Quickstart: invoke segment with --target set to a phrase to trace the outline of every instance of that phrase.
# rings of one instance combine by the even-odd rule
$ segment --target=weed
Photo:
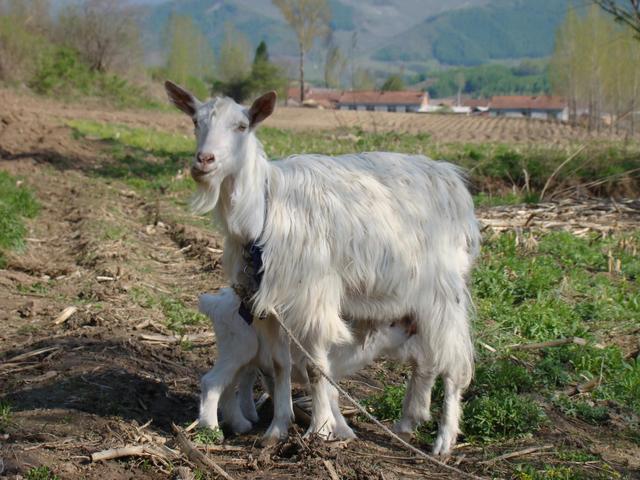
[[[206,427],[199,427],[196,431],[194,435],[194,439],[196,443],[205,444],[205,445],[221,443],[224,437],[222,432],[219,428],[213,429]]]
[[[406,390],[406,386],[387,385],[382,392],[365,399],[364,404],[372,414],[380,420],[397,420],[401,416],[402,404]]]
[[[60,477],[52,472],[49,467],[45,466],[39,467],[34,467],[29,470],[26,475],[26,480],[60,480]]]
[[[544,413],[537,403],[529,399],[511,393],[501,392],[493,396],[485,396],[477,397],[468,402],[465,408],[464,425],[464,430],[467,437],[485,441],[489,441],[497,439],[518,437],[537,431],[543,424],[545,417]]]
[[[26,233],[26,228],[24,224],[24,218],[34,218],[40,207],[29,189],[18,184],[16,179],[12,177],[5,172],[0,171],[0,268],[3,268],[6,261],[3,252],[9,249],[14,249],[23,246],[24,237]]]
[[[606,423],[609,418],[608,411],[606,407],[594,405],[593,403],[581,400],[575,400],[571,399],[565,395],[558,395],[553,400],[554,405],[559,408],[562,413],[569,416],[581,419],[594,425]]]
[[[195,468],[193,472],[194,476],[194,480],[205,480],[209,478],[208,474],[204,471],[198,468]]]
[[[530,392],[535,383],[527,369],[519,365],[515,364],[509,359],[498,359],[497,361],[487,364],[483,364],[478,367],[476,373],[476,377],[472,389],[477,395],[490,394],[501,391],[505,391],[515,393]]]
[[[583,462],[596,461],[600,458],[597,456],[581,450],[564,449],[557,452],[556,457],[560,460],[564,461],[579,462]]]
[[[0,401],[0,432],[3,432],[6,428],[10,421],[12,410],[11,406],[8,402],[4,401]]]
[[[181,335],[185,332],[185,327],[191,325],[195,325],[209,322],[207,317],[198,312],[188,308],[179,300],[167,297],[160,298],[161,307],[165,317],[168,328]]]
[[[48,292],[50,287],[48,284],[40,282],[36,282],[28,285],[22,284],[18,284],[17,287],[18,292],[23,293],[27,293],[44,295]]]

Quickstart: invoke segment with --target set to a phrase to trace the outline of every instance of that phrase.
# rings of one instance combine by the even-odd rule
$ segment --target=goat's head
[[[167,80],[165,88],[170,99],[177,108],[191,117],[195,127],[195,134],[197,141],[197,150],[191,166],[191,175],[200,187],[215,193],[216,198],[221,183],[225,178],[238,172],[248,159],[251,152],[255,150],[256,140],[254,133],[255,127],[272,113],[275,107],[276,93],[271,91],[258,98],[248,110],[229,98],[217,98],[203,103],[185,89]]]

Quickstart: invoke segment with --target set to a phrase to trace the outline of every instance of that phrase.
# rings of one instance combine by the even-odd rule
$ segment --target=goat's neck
[[[256,138],[247,149],[245,158],[241,168],[233,175],[228,176],[221,184],[220,197],[217,210],[218,217],[222,220],[227,233],[243,244],[257,240],[263,231],[266,209],[266,193],[269,169],[270,167],[262,148]]]

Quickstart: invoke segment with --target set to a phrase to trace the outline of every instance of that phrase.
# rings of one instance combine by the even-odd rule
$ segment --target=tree
[[[304,59],[305,55],[311,48],[315,39],[329,33],[329,22],[331,18],[331,13],[327,0],[273,0],[273,4],[279,9],[287,22],[294,31],[297,38],[299,51],[300,103],[304,102],[305,89],[304,78]]]
[[[168,26],[168,46],[169,51],[166,76],[176,82],[187,87],[199,96],[206,96],[208,92],[204,79],[213,74],[215,61],[213,52],[207,40],[190,16],[173,14],[170,19]]]
[[[466,80],[463,71],[458,71],[455,76],[455,80],[457,88],[457,106],[461,106],[461,95],[464,88],[466,84]]]
[[[270,62],[267,44],[262,40],[256,50],[250,76],[251,90],[253,94],[260,94],[270,90],[274,90],[283,95],[287,81],[280,67]]]
[[[103,72],[109,70],[126,70],[137,63],[141,52],[140,43],[140,32],[135,18],[136,10],[119,0],[87,0],[79,4],[72,4],[66,7],[59,16],[58,25],[58,37],[63,44],[79,52],[84,61],[88,63],[92,70]]]
[[[626,7],[622,6],[620,0],[593,0],[598,5],[605,11],[613,15],[616,20],[627,25],[640,34],[640,0],[628,0],[630,5]]]
[[[216,77],[224,82],[237,82],[246,79],[251,67],[250,60],[250,45],[245,35],[235,29],[234,24],[228,23],[225,26],[225,32],[223,41],[220,47]]]
[[[375,79],[371,72],[367,69],[360,67],[356,69],[356,70],[353,76],[353,90],[373,90],[375,87]]]
[[[337,45],[331,43],[328,48],[325,60],[324,75],[325,86],[328,88],[338,88],[340,84],[340,80],[346,64],[346,59]]]
[[[550,76],[554,92],[566,97],[569,102],[571,121],[577,121],[579,111],[581,117],[586,116],[587,126],[591,129],[600,129],[607,125],[612,131],[621,128],[623,123],[627,124],[629,133],[635,131],[635,122],[634,113],[637,108],[637,101],[640,84],[640,51],[633,37],[633,31],[626,26],[616,25],[595,3],[584,15],[578,15],[573,7],[568,10],[564,23],[559,29],[556,38],[556,48],[550,63]]]
[[[401,91],[405,89],[404,79],[398,74],[392,74],[387,78],[381,88],[381,91]]]

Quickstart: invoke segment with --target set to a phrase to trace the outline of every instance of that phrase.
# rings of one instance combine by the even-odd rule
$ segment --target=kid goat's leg
[[[235,385],[234,380],[237,374],[244,365],[229,361],[222,361],[219,359],[211,370],[201,378],[201,397],[199,421],[200,425],[211,428],[218,428],[218,406],[222,395],[225,390],[231,391],[234,396],[233,400],[235,401]]]

